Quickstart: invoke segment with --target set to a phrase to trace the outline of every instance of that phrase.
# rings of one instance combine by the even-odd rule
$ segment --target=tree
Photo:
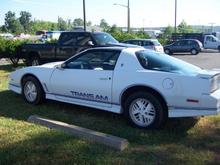
[[[167,37],[171,36],[172,34],[173,32],[174,34],[174,28],[172,26],[168,25],[165,29],[164,31],[164,35]]]
[[[92,26],[92,22],[90,21],[89,20],[86,24],[86,26]]]
[[[19,20],[21,25],[23,26],[24,30],[26,33],[30,31],[30,27],[31,17],[32,17],[31,13],[30,13],[26,11],[21,11],[20,14]]]
[[[104,31],[108,31],[110,28],[109,24],[107,23],[105,19],[101,19],[99,27],[100,26],[103,30]]]
[[[59,17],[58,18],[58,22],[57,26],[58,30],[63,31],[67,30],[67,23],[63,18]]]
[[[171,40],[172,34],[173,32],[174,34],[174,27],[173,27],[169,25],[165,28],[165,29],[163,34],[158,36],[160,37],[158,38],[161,44],[164,45],[168,44]]]
[[[178,26],[178,32],[181,33],[187,33],[194,32],[193,28],[189,25],[188,26],[185,20],[183,20]]]
[[[16,17],[14,12],[8,11],[5,15],[5,27],[9,32],[11,28],[12,30],[12,25],[13,23],[16,19]]]
[[[75,20],[74,18],[73,25],[74,26],[83,26],[84,25],[84,21],[80,18],[76,18]]]
[[[108,31],[108,32],[113,33],[121,33],[122,31],[122,29],[116,26],[118,25],[114,24]]]
[[[23,28],[18,19],[16,19],[16,16],[14,12],[8,11],[5,15],[5,29],[7,29],[7,31],[17,34],[19,34],[23,32]]]

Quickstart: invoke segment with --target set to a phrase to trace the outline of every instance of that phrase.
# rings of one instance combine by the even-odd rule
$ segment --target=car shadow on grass
[[[163,129],[155,130],[146,130],[134,128],[128,125],[123,116],[111,113],[89,108],[51,101],[48,101],[41,105],[35,106],[25,103],[21,97],[9,91],[0,91],[0,116],[14,119],[20,121],[26,121],[30,115],[38,115],[43,117],[61,121],[102,132],[128,139],[130,143],[129,148],[121,153],[113,150],[109,150],[107,147],[78,139],[62,133],[58,131],[51,130],[31,124],[31,128],[21,129],[22,133],[28,137],[21,141],[8,144],[1,147],[0,154],[0,164],[14,164],[22,162],[22,164],[43,164],[49,162],[48,164],[59,164],[63,162],[67,164],[86,164],[87,161],[90,164],[102,164],[106,162],[109,164],[144,164],[148,162],[159,164],[164,164],[166,162],[178,161],[181,165],[191,161],[204,163],[207,159],[212,163],[218,162],[219,144],[220,135],[218,127],[213,129],[207,129],[202,127],[197,133],[190,133],[199,119],[192,118],[178,119],[172,119],[167,122]],[[34,135],[29,134],[33,126],[40,130]],[[214,152],[214,157],[208,159],[206,155],[210,152]]]
[[[159,133],[175,135],[175,137],[182,138],[187,136],[187,131],[195,125],[199,119],[194,118],[176,119],[169,119],[167,123],[160,129],[156,130],[148,130],[140,129],[130,126],[127,122],[123,115],[120,115],[95,109],[79,106],[53,101],[47,101],[41,105],[35,106],[25,103],[21,96],[13,93],[9,91],[2,91],[0,94],[0,98],[4,98],[0,103],[1,110],[0,111],[0,115],[7,117],[26,121],[30,115],[38,115],[43,117],[61,121],[95,130],[100,131],[118,136],[122,133],[123,137],[131,140],[141,142],[136,139],[140,133],[155,134],[161,134]],[[167,140],[175,140],[168,137]],[[165,139],[164,137],[160,139]]]

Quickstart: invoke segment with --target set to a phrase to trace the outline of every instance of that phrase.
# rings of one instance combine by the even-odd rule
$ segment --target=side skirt
[[[119,105],[114,104],[110,105],[111,104],[102,103],[102,105],[100,105],[100,102],[98,106],[95,101],[90,101],[78,99],[75,98],[67,99],[67,97],[63,97],[59,96],[59,98],[55,97],[57,96],[53,94],[46,94],[46,99],[48,99],[62,102],[78,105],[88,107],[94,108],[105,111],[116,113],[120,114],[121,112],[121,106]]]

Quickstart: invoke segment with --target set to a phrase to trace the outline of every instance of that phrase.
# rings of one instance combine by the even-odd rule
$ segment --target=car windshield
[[[111,34],[103,33],[96,33],[94,34],[93,35],[93,36],[95,40],[97,43],[97,44],[101,45],[112,44],[118,43],[119,42],[110,35]]]
[[[170,56],[166,55],[162,53],[158,53],[151,51],[143,50],[135,52],[138,59],[141,64],[145,69],[162,71],[167,72],[177,73],[189,75],[195,74],[202,70],[198,67],[183,61]]]

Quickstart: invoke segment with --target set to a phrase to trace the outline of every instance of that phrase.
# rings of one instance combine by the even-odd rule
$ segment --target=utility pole
[[[127,23],[128,21],[127,29],[128,27],[127,31],[128,29],[128,33],[130,33],[130,1],[128,0],[128,6],[127,4],[128,10],[128,18]]]
[[[175,34],[177,31],[177,0],[175,0]]]
[[[83,11],[84,25],[84,31],[86,31],[86,13],[85,0],[83,0]]]
[[[128,0],[127,5],[115,3],[112,5],[117,5],[127,8],[127,32],[130,33],[130,0]]]

